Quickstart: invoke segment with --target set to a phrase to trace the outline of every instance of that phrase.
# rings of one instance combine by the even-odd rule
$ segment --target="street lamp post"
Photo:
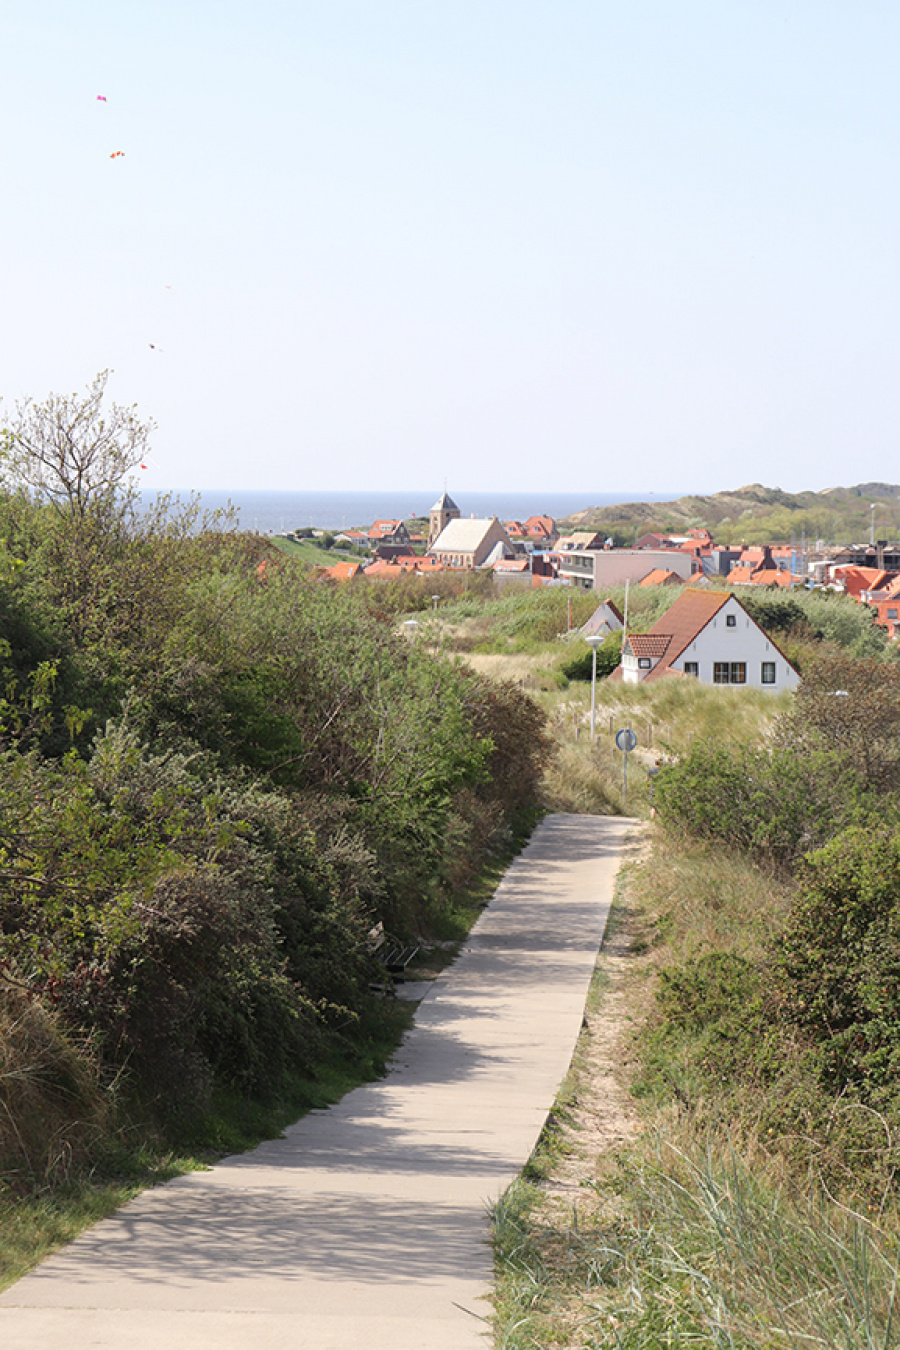
[[[597,650],[604,640],[603,636],[596,634],[591,634],[586,639],[592,650],[591,706],[590,733],[592,742],[595,737],[596,690]]]

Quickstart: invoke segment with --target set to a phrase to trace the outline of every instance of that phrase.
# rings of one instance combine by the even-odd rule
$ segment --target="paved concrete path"
[[[491,1263],[486,1208],[516,1176],[530,1154],[570,1061],[606,919],[628,820],[558,815],[546,819],[507,873],[457,961],[433,984],[385,1079],[354,1090],[332,1108],[305,1116],[283,1138],[142,1194],[0,1296],[0,1346],[5,1350],[289,1350],[484,1350],[489,1343]]]

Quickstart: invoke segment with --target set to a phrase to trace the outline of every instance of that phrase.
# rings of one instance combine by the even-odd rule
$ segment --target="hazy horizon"
[[[855,7],[769,0],[601,3],[591,0],[459,0],[453,5],[263,0],[251,9],[228,0],[123,5],[107,0],[32,0],[5,15],[0,170],[5,190],[1,413],[22,397],[84,389],[99,369],[112,368],[110,393],[159,423],[145,477],[152,488],[215,482],[232,491],[350,483],[359,490],[463,480],[484,491],[601,482],[606,491],[664,495],[672,481],[735,482],[820,490],[848,480],[848,463],[878,463],[895,453],[900,427],[898,250],[900,113],[895,91],[900,9],[881,0]]]

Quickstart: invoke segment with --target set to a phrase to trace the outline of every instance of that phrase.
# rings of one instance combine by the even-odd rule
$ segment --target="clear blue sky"
[[[869,0],[461,0],[255,0],[31,0],[7,8],[2,22],[0,388],[7,410],[19,395],[82,389],[99,368],[113,367],[113,393],[159,422],[146,488],[439,489],[444,480],[461,490],[710,491],[756,481],[791,489],[899,478],[898,199],[900,5]]]

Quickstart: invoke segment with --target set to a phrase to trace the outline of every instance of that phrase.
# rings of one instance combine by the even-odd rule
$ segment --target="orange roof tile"
[[[627,642],[636,657],[663,658],[672,640],[672,634],[650,633],[643,634],[632,634],[628,636]]]
[[[666,651],[666,660],[649,673],[655,677],[679,655],[732,597],[728,592],[693,590],[685,590],[650,630],[648,636],[668,634],[672,640]]]
[[[362,565],[356,561],[341,561],[328,568],[325,569],[325,574],[332,577],[334,580],[341,581],[349,580],[361,574],[363,570]]]
[[[404,569],[396,562],[384,560],[377,560],[364,568],[364,575],[368,577],[376,577],[385,578],[398,577],[404,575]]]
[[[682,583],[682,579],[679,574],[667,569],[657,568],[648,573],[639,583],[640,587]]]

